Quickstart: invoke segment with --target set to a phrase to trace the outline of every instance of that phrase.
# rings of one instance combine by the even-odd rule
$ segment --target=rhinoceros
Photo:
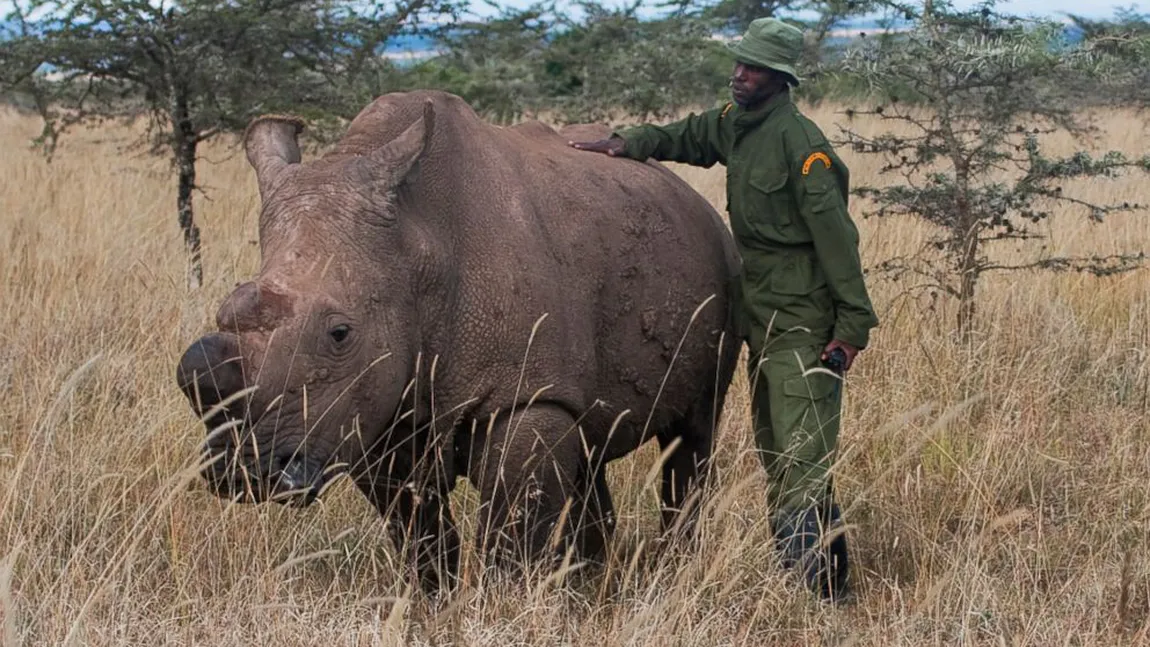
[[[238,285],[217,309],[216,330],[191,343],[175,370],[178,384],[208,429],[202,475],[216,495],[233,501],[311,503],[336,476],[347,475],[387,521],[388,532],[425,588],[436,589],[457,582],[460,543],[447,498],[460,478],[468,479],[479,495],[476,547],[485,556],[538,563],[567,551],[592,561],[600,557],[616,523],[604,466],[656,438],[663,451],[661,511],[664,532],[690,525],[712,450],[712,442],[739,350],[731,304],[739,260],[730,233],[711,205],[668,169],[658,164],[586,155],[570,147],[564,134],[536,121],[504,127],[485,122],[459,97],[431,90],[382,95],[361,111],[329,152],[303,163],[298,138],[304,123],[295,117],[271,115],[255,119],[244,134],[244,149],[258,182],[260,269],[252,280]],[[576,126],[580,137],[607,135],[605,126]]]

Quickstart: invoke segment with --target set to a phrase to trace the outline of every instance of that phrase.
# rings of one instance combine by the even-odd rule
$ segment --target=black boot
[[[834,535],[827,549],[827,562],[824,580],[820,584],[820,593],[824,599],[840,602],[849,600],[851,596],[849,577],[849,564],[846,534],[842,527],[840,508],[837,504],[831,504],[829,513],[825,518],[824,527],[826,531]]]
[[[834,504],[822,509],[815,507],[780,514],[773,522],[775,541],[784,568],[798,568],[809,587],[824,600],[838,602],[849,598],[849,569],[846,536],[837,529],[841,519],[839,507]],[[825,533],[838,531],[825,549],[821,545]]]

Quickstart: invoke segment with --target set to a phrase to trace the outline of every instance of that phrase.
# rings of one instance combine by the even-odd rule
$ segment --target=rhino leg
[[[661,526],[664,535],[668,537],[675,535],[689,537],[693,535],[698,516],[705,484],[706,473],[712,452],[712,440],[716,421],[712,406],[692,407],[687,416],[672,425],[666,432],[657,435],[663,453],[678,440],[662,467],[661,501],[662,505]]]
[[[616,521],[612,498],[606,480],[606,466],[598,464],[599,460],[593,460],[588,463],[582,483],[586,484],[580,503],[579,514],[576,519],[577,525],[577,548],[582,558],[598,561],[605,555],[607,544],[614,532]]]
[[[477,549],[479,553],[507,566],[524,565],[543,559],[558,559],[572,540],[572,511],[578,508],[586,487],[579,480],[583,457],[574,419],[562,407],[546,404],[536,404],[511,416],[501,415],[488,434],[479,434],[477,446],[484,448],[470,469],[481,496]],[[557,530],[556,526],[562,519],[565,526]]]
[[[399,479],[393,471],[389,477],[358,482],[360,488],[387,522],[389,534],[398,552],[405,556],[409,571],[417,577],[423,590],[429,594],[453,587],[457,581],[460,555],[460,539],[448,502],[449,487],[442,483],[417,482],[416,478]]]
[[[409,552],[409,564],[418,577],[423,590],[430,593],[445,588],[452,588],[457,581],[460,555],[460,543],[458,533],[446,497],[446,493],[441,494],[434,490],[427,490],[421,496],[404,487],[398,496],[398,515],[392,517],[388,523],[393,542],[402,549],[406,547]],[[419,500],[419,496],[435,498],[431,501]]]

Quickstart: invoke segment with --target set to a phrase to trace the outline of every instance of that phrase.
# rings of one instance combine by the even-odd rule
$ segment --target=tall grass
[[[657,524],[654,446],[611,466],[620,523],[608,572],[567,585],[488,578],[445,601],[413,595],[375,513],[355,490],[343,483],[310,509],[226,505],[205,492],[194,471],[202,430],[174,385],[173,365],[187,343],[209,326],[218,301],[257,268],[255,181],[240,154],[222,146],[210,148],[199,172],[207,194],[196,197],[204,235],[206,284],[198,295],[184,291],[184,257],[174,215],[174,182],[166,164],[127,149],[123,130],[91,131],[67,142],[51,164],[26,149],[38,126],[33,119],[3,112],[0,122],[0,433],[0,639],[6,645],[205,644],[466,645],[1134,644],[1150,642],[1150,495],[1150,281],[1145,271],[1108,278],[1030,273],[990,277],[981,288],[978,338],[969,349],[954,341],[952,303],[928,304],[903,296],[903,287],[873,278],[869,284],[883,323],[849,379],[837,483],[847,512],[859,600],[845,609],[824,608],[775,568],[763,496],[764,477],[751,446],[746,378],[738,372],[719,434],[716,495],[705,514],[699,548],[680,554],[651,545]],[[1142,213],[1093,224],[1064,213],[1048,225],[1049,249],[1067,253],[1112,253],[1150,247],[1150,215]],[[917,222],[865,220],[855,205],[867,265],[913,249],[926,232]],[[1150,126],[1133,114],[1105,113],[1100,147],[1140,154],[1150,143]],[[1145,180],[1125,179],[1081,185],[1085,192],[1147,203]],[[720,208],[725,191],[722,169],[676,169]],[[876,182],[877,161],[841,151],[857,182]],[[455,497],[464,534],[473,532],[474,493],[462,486]],[[829,132],[840,117],[827,107],[811,113]],[[469,551],[463,569],[473,583],[476,566]]]

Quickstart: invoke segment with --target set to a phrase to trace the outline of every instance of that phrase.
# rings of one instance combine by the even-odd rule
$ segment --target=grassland
[[[412,594],[398,572],[381,521],[346,483],[308,510],[224,505],[204,491],[192,469],[202,431],[173,384],[174,363],[185,345],[208,326],[219,299],[257,268],[255,181],[240,154],[220,145],[206,151],[197,206],[204,233],[206,284],[198,294],[185,291],[182,249],[174,217],[174,182],[165,163],[125,149],[123,130],[90,131],[68,141],[51,164],[26,149],[36,120],[0,112],[0,450],[0,643],[7,645],[402,645],[1109,645],[1150,643],[1150,270],[1106,278],[1028,273],[993,277],[981,288],[979,330],[970,348],[954,341],[952,304],[930,309],[900,296],[903,286],[873,279],[870,286],[883,323],[849,379],[838,483],[848,512],[859,600],[847,609],[824,609],[774,568],[759,465],[751,454],[745,379],[737,377],[719,434],[717,495],[704,520],[702,549],[657,560],[646,548],[656,529],[655,492],[647,476],[657,457],[650,447],[614,466],[611,477],[621,517],[614,568],[574,587],[487,580],[476,586],[473,556],[464,556],[470,583],[450,602],[433,603]],[[1049,249],[1069,253],[1109,253],[1150,248],[1150,214],[1141,213],[1096,224],[1062,213],[1047,226]],[[866,264],[914,249],[926,232],[914,222],[864,220],[856,206]],[[1150,125],[1131,113],[1100,114],[1104,136],[1093,146],[1140,153],[1150,146]],[[1150,203],[1147,179],[1131,178],[1080,185],[1085,194]],[[677,169],[720,208],[724,194],[722,170]],[[877,161],[842,152],[858,182],[876,182]],[[828,107],[811,113],[830,131],[839,117]],[[465,512],[474,503],[463,487],[457,501]],[[1050,145],[1065,152],[1073,142],[1055,139]]]

